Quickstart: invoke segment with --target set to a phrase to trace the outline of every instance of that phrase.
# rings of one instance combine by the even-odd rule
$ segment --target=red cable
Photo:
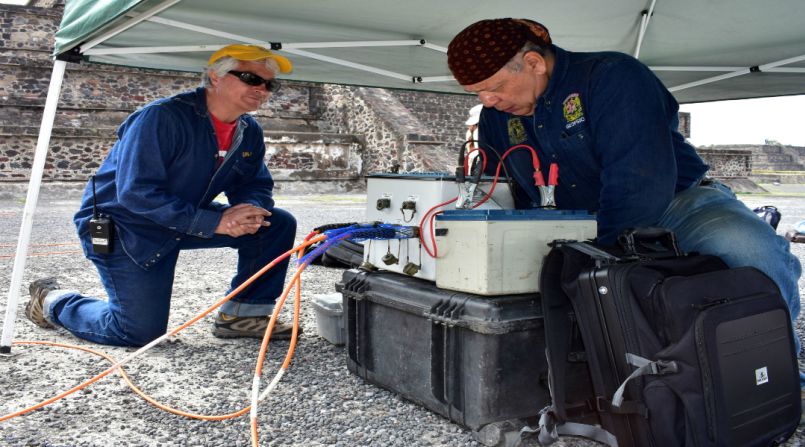
[[[487,201],[492,195],[499,179],[499,174],[503,164],[503,160],[513,151],[520,148],[529,149],[532,154],[532,164],[535,169],[535,182],[537,173],[540,173],[539,160],[535,149],[528,145],[520,144],[511,147],[501,156],[495,174],[492,186],[486,196],[475,205],[472,208],[476,208]]]
[[[431,228],[429,233],[431,233],[431,238],[433,242],[434,250],[432,254],[426,243],[424,235],[426,229],[425,222],[428,217],[428,215],[436,209],[454,202],[459,198],[457,197],[443,203],[436,205],[429,209],[423,216],[421,220],[419,225],[420,229],[419,236],[420,242],[422,246],[425,250],[428,255],[434,258],[436,257],[436,253],[435,234],[433,234],[433,228],[431,223]]]

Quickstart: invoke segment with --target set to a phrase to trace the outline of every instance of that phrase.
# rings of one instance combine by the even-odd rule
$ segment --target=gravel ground
[[[312,266],[303,274],[302,325],[304,329],[291,367],[269,399],[260,406],[259,425],[262,445],[285,446],[480,446],[469,431],[394,394],[374,386],[348,372],[344,348],[331,345],[316,334],[314,311],[309,304],[313,294],[332,292],[343,271]],[[197,421],[163,412],[142,401],[125,386],[118,376],[109,376],[77,393],[35,412],[0,423],[0,443],[4,446],[250,446],[247,416],[220,422]],[[225,414],[241,409],[248,400],[259,340],[221,340],[210,335],[212,317],[208,317],[131,363],[126,369],[139,386],[164,403],[202,414]],[[80,191],[68,185],[46,185],[40,197],[24,279],[26,289],[19,302],[14,340],[44,340],[74,344],[98,349],[120,360],[133,349],[99,346],[80,341],[62,330],[42,330],[26,320],[23,314],[28,282],[43,276],[58,275],[64,287],[104,296],[93,266],[79,253],[71,218],[78,204]],[[107,368],[105,361],[86,353],[58,348],[22,345],[13,347],[11,357],[0,358],[0,415],[10,413],[55,395]],[[237,259],[231,249],[182,252],[177,269],[169,327],[177,327],[224,295]],[[326,223],[363,220],[365,195],[338,196],[279,196],[277,205],[296,214],[299,224],[299,241],[311,228]],[[24,188],[0,188],[0,267],[7,273],[0,278],[0,289],[4,295],[8,288],[25,195]],[[783,211],[780,233],[805,217],[805,194],[789,196],[743,196],[749,206],[773,204]],[[288,341],[271,343],[265,369],[270,379],[283,360]],[[800,446],[805,438],[802,425],[786,446]],[[595,445],[587,441],[569,440],[558,445],[579,446]],[[792,247],[800,258],[805,260],[805,243]],[[6,299],[0,299],[0,315],[5,315]],[[805,326],[801,318],[796,327],[801,336]]]

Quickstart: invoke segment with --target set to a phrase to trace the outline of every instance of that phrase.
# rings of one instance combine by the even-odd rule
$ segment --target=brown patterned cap
[[[543,48],[549,48],[552,42],[548,30],[540,23],[526,19],[503,18],[478,21],[463,30],[449,43],[447,52],[448,66],[454,76],[461,85],[471,85],[482,81],[493,75],[499,70],[529,41]]]

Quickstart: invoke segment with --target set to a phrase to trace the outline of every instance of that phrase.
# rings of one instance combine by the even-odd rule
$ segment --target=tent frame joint
[[[83,61],[83,57],[80,50],[80,46],[77,46],[65,52],[61,53],[56,56],[56,60],[58,60],[73,63],[79,63]]]
[[[750,74],[751,73],[760,73],[761,71],[760,67],[756,65],[749,67]]]
[[[282,49],[282,43],[280,42],[270,42],[270,46],[271,50],[277,51]]]

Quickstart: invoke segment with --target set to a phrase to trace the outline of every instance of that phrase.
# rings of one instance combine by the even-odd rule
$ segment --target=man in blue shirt
[[[554,193],[558,208],[591,210],[597,213],[599,244],[612,245],[621,231],[633,227],[658,226],[674,230],[683,251],[717,255],[731,267],[754,266],[776,281],[795,321],[800,311],[798,280],[802,271],[799,260],[790,253],[788,242],[738,200],[724,184],[704,178],[708,167],[678,131],[678,103],[649,68],[629,55],[613,52],[581,53],[567,51],[552,44],[548,30],[538,22],[522,19],[499,19],[476,22],[459,33],[448,46],[448,66],[466,91],[477,94],[484,107],[480,120],[480,146],[486,149],[492,174],[505,150],[522,143],[535,148],[542,168],[557,164],[559,177]],[[515,201],[518,208],[534,208],[542,205],[529,150],[514,150],[503,162],[517,186]]]
[[[103,344],[126,346],[141,346],[166,333],[175,268],[180,250],[225,247],[238,248],[237,272],[231,283],[231,291],[293,245],[297,222],[289,213],[273,206],[273,180],[264,163],[265,148],[262,127],[247,112],[257,110],[279,86],[275,74],[291,72],[291,61],[262,47],[250,45],[229,45],[212,54],[202,76],[204,87],[150,103],[128,117],[118,130],[118,139],[84,193],[82,204],[74,219],[85,256],[95,264],[108,296],[106,301],[61,288],[53,278],[34,281],[30,286],[31,300],[26,307],[26,316],[41,327],[61,326],[80,338]],[[262,337],[276,298],[281,294],[288,264],[285,260],[221,307],[212,332],[219,337]],[[112,236],[109,241],[91,237],[91,220],[96,214],[111,220]],[[289,338],[292,326],[280,323],[275,326],[272,338]],[[221,192],[226,195],[229,205],[213,201]]]

